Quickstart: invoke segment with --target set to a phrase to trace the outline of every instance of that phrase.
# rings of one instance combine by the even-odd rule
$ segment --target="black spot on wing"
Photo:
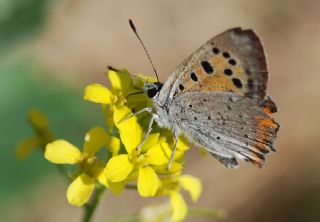
[[[220,52],[220,50],[219,49],[215,47],[215,48],[212,49],[213,53],[215,54],[219,54]]]
[[[212,74],[214,70],[210,63],[207,61],[203,61],[202,60],[201,65],[204,71],[208,74]]]
[[[236,60],[234,59],[230,59],[229,62],[230,65],[236,65]]]
[[[190,75],[191,79],[194,81],[198,81],[198,77],[197,76],[193,71]]]
[[[223,52],[223,54],[222,54],[224,58],[230,58],[230,54],[227,52]]]
[[[240,79],[236,78],[232,78],[232,81],[234,85],[238,88],[242,88],[243,85]]]
[[[230,69],[225,69],[224,72],[225,75],[230,76],[233,74],[232,70]]]

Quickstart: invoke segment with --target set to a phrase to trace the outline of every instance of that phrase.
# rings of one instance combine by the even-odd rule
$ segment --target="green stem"
[[[85,205],[84,210],[85,210],[83,220],[82,218],[82,222],[91,222],[92,220],[93,215],[98,205],[105,190],[105,187],[101,186],[103,185],[98,185],[94,193],[93,194],[91,201]]]
[[[188,212],[188,216],[195,217],[201,217],[218,218],[225,218],[226,216],[226,212],[224,210],[218,209],[214,209],[196,208],[189,208]]]

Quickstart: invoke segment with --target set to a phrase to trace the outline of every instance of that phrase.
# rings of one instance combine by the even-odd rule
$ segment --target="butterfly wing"
[[[253,30],[243,30],[240,28],[233,28],[222,33],[211,39],[197,50],[181,64],[173,74],[174,80],[171,85],[171,96],[175,97],[187,92],[198,91],[203,91],[232,92],[252,98],[256,100],[262,99],[265,97],[268,75],[265,54],[260,40]]]
[[[264,162],[266,154],[274,150],[273,145],[279,126],[269,115],[277,110],[276,106],[270,98],[265,99],[268,76],[266,60],[262,44],[254,31],[237,28],[233,28],[214,37],[202,46],[183,62],[164,84],[158,96],[153,99],[158,108],[158,113],[165,125],[185,134],[188,138],[206,149],[221,162],[229,167],[237,167],[237,158],[245,159],[261,167]],[[164,110],[169,114],[163,116]]]
[[[229,167],[233,167],[237,166],[236,158],[247,160],[260,167],[262,166],[265,160],[265,155],[271,151],[274,151],[273,145],[279,126],[270,116],[267,112],[251,99],[237,94],[233,92],[188,92],[176,97],[173,101],[169,110],[169,115],[174,125],[178,131],[182,132],[190,139],[204,148],[211,153],[221,162]]]

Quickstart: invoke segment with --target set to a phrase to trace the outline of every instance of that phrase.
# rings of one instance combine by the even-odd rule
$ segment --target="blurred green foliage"
[[[79,86],[75,89],[54,78],[47,70],[31,58],[26,56],[13,56],[16,48],[23,47],[23,41],[30,39],[40,34],[45,25],[46,18],[51,0],[0,0],[0,120],[0,130],[1,134],[0,145],[0,215],[8,199],[23,199],[23,195],[37,184],[45,177],[53,173],[58,174],[55,167],[45,160],[40,152],[35,152],[27,159],[22,161],[15,158],[15,148],[18,142],[23,138],[31,136],[33,133],[26,120],[26,115],[29,109],[34,108],[42,110],[48,117],[50,121],[52,130],[57,137],[62,137],[81,147],[83,137],[85,132],[94,125],[103,124],[103,118],[99,107],[86,102],[82,99],[84,86]]]
[[[42,178],[50,173],[57,173],[54,167],[45,160],[40,152],[35,152],[26,160],[17,160],[14,153],[16,144],[23,138],[34,135],[26,120],[26,114],[30,108],[37,108],[46,113],[49,118],[51,124],[51,128],[57,137],[64,138],[81,147],[83,135],[91,127],[95,125],[103,125],[103,117],[98,107],[86,102],[82,98],[82,86],[76,89],[69,87],[54,79],[50,79],[46,73],[36,65],[30,61],[19,61],[15,60],[7,64],[2,64],[0,71],[0,102],[1,106],[0,113],[0,129],[1,133],[0,148],[0,179],[1,183],[0,196],[0,210],[2,206],[11,195],[17,196],[32,187],[32,185],[42,180]]]
[[[0,0],[0,54],[2,54],[22,40],[31,37],[35,34],[39,32],[45,23],[46,14],[47,12],[50,0]]]

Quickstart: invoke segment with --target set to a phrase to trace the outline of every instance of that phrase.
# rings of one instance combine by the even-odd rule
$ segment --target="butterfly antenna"
[[[129,18],[129,23],[132,30],[135,34],[138,39],[143,47],[144,51],[145,51],[148,58],[155,74],[157,78],[157,79],[159,83],[159,79],[158,74],[156,70],[149,54],[145,46],[138,33],[137,32],[136,28],[132,20],[130,19]]]
[[[143,91],[137,91],[139,92],[134,92],[126,96],[126,100],[127,99],[131,96],[139,94],[142,94],[146,92]]]

